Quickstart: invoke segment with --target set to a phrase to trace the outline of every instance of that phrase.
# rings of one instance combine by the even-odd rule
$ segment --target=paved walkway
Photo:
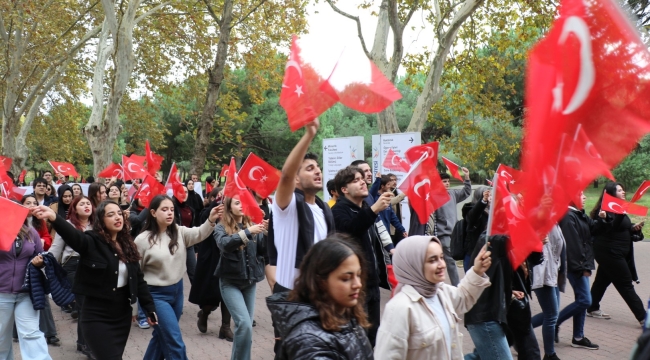
[[[593,342],[600,345],[600,350],[594,351],[575,349],[570,346],[572,324],[570,320],[562,326],[560,334],[560,343],[556,345],[557,354],[563,360],[627,359],[633,345],[640,333],[640,329],[631,312],[613,287],[611,285],[602,301],[602,308],[613,316],[611,320],[601,320],[586,318],[585,333]],[[185,301],[185,313],[180,321],[189,359],[230,359],[231,343],[217,338],[220,321],[220,311],[215,312],[210,318],[208,332],[202,335],[196,328],[196,315],[198,307]],[[271,293],[267,284],[264,280],[258,286],[255,318],[258,326],[254,328],[252,359],[273,359],[273,331],[268,310],[263,299]],[[57,327],[62,343],[59,347],[50,347],[50,354],[54,360],[63,359],[67,360],[86,359],[81,354],[76,352],[76,322],[70,319],[69,315],[61,312],[58,307],[52,304]],[[650,295],[650,264],[647,260],[650,256],[650,242],[635,243],[635,252],[637,268],[642,282],[636,286],[637,292],[645,303]],[[151,336],[151,330],[141,330],[134,323],[123,359],[142,359]],[[561,302],[563,306],[571,303],[573,295],[572,290],[567,285],[567,293],[563,294]],[[467,353],[473,348],[469,335],[465,332],[464,349]],[[533,314],[541,311],[535,298],[532,303]],[[542,350],[541,329],[537,328],[536,334]],[[17,359],[21,359],[17,344],[13,344]],[[382,296],[384,302],[388,301],[389,293],[385,291]],[[190,287],[185,287],[186,300]],[[190,284],[186,277],[185,283]]]

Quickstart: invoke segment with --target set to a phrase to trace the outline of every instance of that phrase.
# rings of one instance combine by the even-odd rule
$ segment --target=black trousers
[[[613,284],[634,315],[636,319],[640,321],[645,319],[646,313],[643,303],[635,291],[631,273],[629,269],[625,254],[620,254],[602,247],[594,246],[594,252],[595,258],[598,263],[597,273],[591,289],[592,303],[587,312],[595,311],[600,309],[600,303],[608,286]]]
[[[281,335],[279,330],[274,322],[272,322],[272,325],[274,330],[274,334],[275,340],[274,349],[275,359],[279,359],[280,358],[282,343]],[[276,282],[272,290],[273,295],[274,294],[282,292],[289,292],[290,290],[280,285]]]
[[[80,321],[84,338],[87,346],[99,360],[121,360],[124,351],[131,327],[132,309],[129,300],[129,292],[128,285],[117,289],[114,300],[109,300],[86,296],[83,303]]]
[[[81,311],[84,295],[75,294],[75,298],[74,309],[78,312],[77,333],[77,344],[81,345],[85,345],[85,342],[83,338],[83,333],[81,329]],[[74,283],[74,279],[77,269],[79,261],[79,256],[69,257],[62,266],[67,273],[67,278],[71,285]]]
[[[380,316],[381,300],[378,288],[375,295],[368,297],[365,305],[369,321],[371,325],[367,330],[367,334],[370,342],[373,348],[375,347],[375,344],[379,326],[380,324]]]
[[[512,331],[513,345],[518,355],[517,360],[540,360],[541,356],[539,347],[532,325],[530,325],[530,329],[528,332],[516,331]]]

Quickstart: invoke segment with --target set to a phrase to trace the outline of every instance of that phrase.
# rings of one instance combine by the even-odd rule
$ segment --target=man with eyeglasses
[[[49,206],[53,202],[52,200],[56,197],[51,197],[46,195],[46,191],[48,182],[45,178],[36,178],[33,183],[34,191],[34,195],[39,205]],[[51,172],[50,175],[51,177]]]

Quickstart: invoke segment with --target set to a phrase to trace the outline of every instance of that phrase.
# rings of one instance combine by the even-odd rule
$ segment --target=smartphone
[[[151,321],[152,319],[155,323],[159,323],[158,322],[157,316],[155,312],[152,312],[150,315]]]

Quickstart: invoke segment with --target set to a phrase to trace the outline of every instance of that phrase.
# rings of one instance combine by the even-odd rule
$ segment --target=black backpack
[[[454,260],[463,260],[465,257],[465,243],[467,235],[467,223],[464,219],[460,219],[455,225],[452,231],[451,236],[451,240],[450,249],[451,255]]]

